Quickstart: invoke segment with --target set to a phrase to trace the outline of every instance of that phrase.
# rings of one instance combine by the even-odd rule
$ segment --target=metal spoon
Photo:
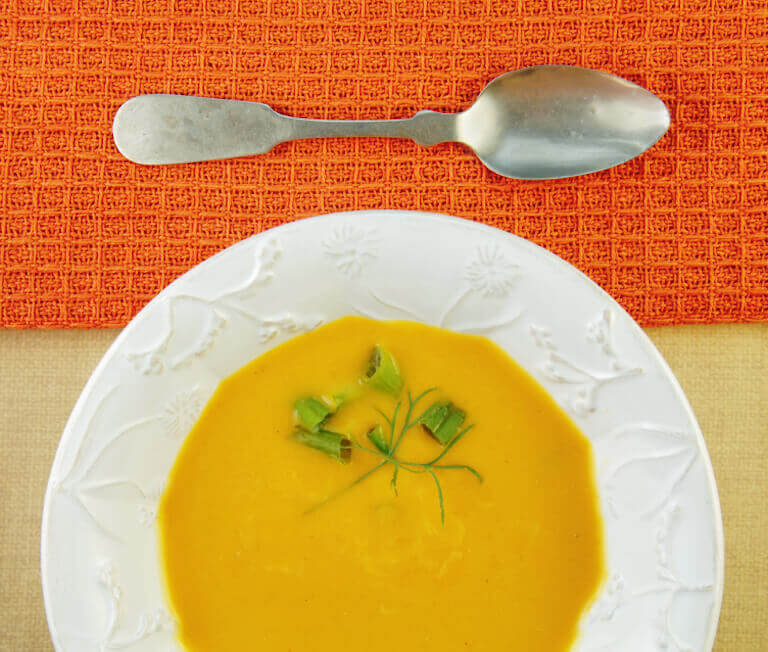
[[[446,141],[457,141],[469,146],[486,166],[502,176],[524,179],[547,179],[581,175],[616,166],[641,154],[663,136],[670,124],[669,110],[657,96],[635,84],[611,74],[578,67],[554,65],[529,67],[499,76],[485,87],[472,106],[462,113],[448,114],[425,110],[408,119],[380,120],[314,120],[284,116],[262,103],[162,94],[137,96],[125,102],[114,115],[113,134],[117,148],[127,158],[140,164],[173,164],[263,154],[282,142],[300,139],[336,137],[379,137],[410,138],[421,145],[429,146]]]

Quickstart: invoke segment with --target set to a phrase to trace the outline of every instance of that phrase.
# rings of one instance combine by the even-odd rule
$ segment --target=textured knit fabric
[[[363,208],[404,208],[443,212],[485,222],[538,242],[581,268],[645,324],[768,320],[768,9],[762,0],[97,0],[0,0],[0,327],[101,327],[122,325],[169,281],[223,247],[274,225],[312,214]],[[269,154],[251,159],[172,167],[139,167],[121,158],[111,139],[111,120],[120,103],[139,93],[170,92],[263,101],[288,114],[319,118],[406,117],[423,108],[454,112],[467,108],[486,83],[502,72],[537,63],[577,64],[617,73],[656,92],[669,105],[674,125],[664,139],[646,155],[616,169],[576,179],[525,183],[493,175],[460,145],[446,144],[425,150],[408,141],[364,140],[311,141],[281,146]]]

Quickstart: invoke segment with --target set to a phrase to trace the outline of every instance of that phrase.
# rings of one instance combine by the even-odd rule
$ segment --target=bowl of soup
[[[343,649],[424,651],[513,649],[549,652],[586,650],[712,649],[722,590],[722,528],[716,489],[704,441],[681,389],[648,338],[611,298],[567,263],[526,241],[468,221],[423,213],[369,211],[311,218],[260,234],[209,259],[160,293],[122,333],[92,376],[69,420],[53,467],[44,509],[42,541],[43,585],[49,622],[56,649],[329,651]]]

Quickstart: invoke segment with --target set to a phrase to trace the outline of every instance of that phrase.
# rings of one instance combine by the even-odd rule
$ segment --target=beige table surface
[[[689,397],[705,435],[717,477],[724,516],[726,547],[726,574],[725,595],[716,650],[720,652],[768,652],[768,324],[699,326],[652,329],[648,332],[677,375]],[[42,502],[48,473],[63,425],[93,367],[116,336],[118,331],[0,331],[0,652],[46,652],[52,649],[43,612],[39,573],[39,530]]]

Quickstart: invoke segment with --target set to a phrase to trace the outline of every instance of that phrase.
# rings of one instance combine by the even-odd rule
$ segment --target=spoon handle
[[[117,148],[127,158],[140,164],[170,164],[229,158],[264,153],[280,143],[298,139],[344,137],[376,137],[409,138],[425,146],[456,139],[456,115],[423,110],[411,118],[388,120],[316,120],[284,116],[262,103],[175,95],[155,94],[133,97],[118,109],[113,122],[113,135]]]
[[[290,134],[282,141],[316,138],[354,137],[371,137],[408,138],[423,146],[429,146],[455,139],[455,130],[456,114],[447,114],[424,110],[410,118],[404,119],[376,120],[330,120],[308,119],[283,116],[290,128]]]

